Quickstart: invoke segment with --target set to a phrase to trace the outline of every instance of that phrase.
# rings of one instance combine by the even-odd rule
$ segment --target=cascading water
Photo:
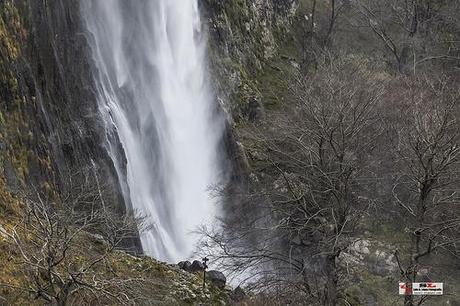
[[[96,78],[100,110],[106,124],[108,149],[117,170],[126,200],[136,212],[146,216],[152,228],[140,234],[144,253],[165,260],[176,260],[190,256],[196,238],[188,236],[198,225],[208,222],[217,212],[208,191],[211,185],[217,183],[218,177],[217,148],[221,132],[221,121],[215,110],[206,71],[205,48],[197,0],[83,0],[82,10],[97,71]],[[119,154],[118,139],[123,148],[124,154]]]

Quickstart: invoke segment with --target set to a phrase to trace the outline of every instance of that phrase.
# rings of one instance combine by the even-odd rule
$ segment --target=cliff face
[[[112,165],[104,149],[104,130],[99,119],[96,101],[93,94],[91,70],[86,39],[82,32],[79,14],[78,1],[43,1],[7,0],[0,3],[0,85],[0,103],[2,116],[1,141],[1,154],[3,166],[3,175],[10,191],[15,193],[23,190],[26,185],[33,185],[37,188],[59,193],[63,192],[67,187],[65,182],[76,173],[85,170],[86,174],[96,176],[109,185],[114,192],[111,201],[119,202],[118,207],[123,208],[122,200]]]
[[[282,44],[292,37],[292,24],[296,15],[299,5],[297,0],[277,0],[265,1],[253,0],[227,1],[205,0],[203,10],[207,18],[210,38],[209,43],[210,62],[214,77],[213,79],[220,101],[231,114],[236,122],[247,119],[252,120],[259,116],[262,111],[260,82],[258,84],[258,79],[267,68],[272,60],[278,57],[283,48]]]
[[[54,198],[64,194],[73,186],[89,176],[107,186],[110,190],[104,194],[118,211],[123,212],[125,207],[115,169],[105,149],[105,130],[98,111],[92,72],[94,71],[85,34],[83,30],[78,1],[70,0],[46,1],[24,0],[6,0],[0,2],[0,231],[9,232],[16,222],[20,222],[22,205],[18,195],[35,190],[40,190]],[[157,277],[155,269],[162,271],[155,282],[172,285],[149,288],[150,292],[155,292],[158,304],[192,305],[219,298],[218,304],[226,304],[226,296],[218,290],[201,297],[201,281],[198,277],[187,274],[182,275],[174,268],[156,263],[149,259],[136,259],[119,252],[112,264],[118,268],[107,272],[153,278]],[[0,283],[25,284],[18,260],[19,256],[11,246],[8,235],[0,235],[0,258],[9,264],[0,270]],[[232,46],[223,45],[225,40],[212,30],[211,44],[219,54],[228,53],[234,59],[247,52],[263,56],[262,50],[252,50],[255,46],[244,46],[242,50],[237,42]],[[1,289],[0,298],[19,304],[27,302],[27,296],[18,295],[9,289]],[[218,24],[220,19],[230,13],[220,5],[209,9],[210,24]],[[241,24],[233,22],[222,26],[221,30],[239,31]],[[87,249],[92,249],[94,244],[91,239],[83,241]],[[254,59],[248,58],[236,61],[241,65]],[[221,75],[225,75],[218,66],[215,71]],[[155,266],[153,270],[142,266],[143,264]],[[267,10],[275,9],[272,5]]]
[[[240,143],[237,130],[240,123],[257,120],[264,114],[264,108],[282,96],[277,89],[284,86],[279,84],[276,75],[272,79],[272,72],[276,74],[282,71],[273,66],[281,57],[285,50],[285,43],[294,39],[294,33],[293,26],[297,17],[300,5],[298,0],[271,0],[267,1],[253,0],[224,1],[214,0],[204,0],[200,2],[203,15],[209,35],[208,44],[208,57],[211,74],[217,100],[221,108],[227,113],[227,126],[223,139],[223,146],[227,153],[223,161],[231,185],[237,187],[245,181],[249,172],[243,144]],[[233,210],[230,203],[226,203],[226,208],[229,212]]]
[[[120,185],[113,164],[105,149],[105,130],[99,114],[93,78],[94,66],[80,16],[79,1],[73,0],[42,1],[30,0],[5,0],[0,2],[0,228],[11,229],[14,223],[20,219],[21,204],[18,195],[39,190],[53,198],[58,198],[82,180],[90,179],[104,184],[109,190],[103,194],[118,212],[124,212],[126,207],[120,189]],[[233,133],[233,123],[243,119],[255,119],[262,111],[259,85],[254,79],[265,71],[268,62],[277,57],[280,43],[288,31],[297,7],[295,0],[249,1],[230,1],[202,0],[201,5],[209,32],[209,60],[218,99],[228,113],[229,125],[224,140],[229,156],[235,158],[235,162],[242,163],[240,151]],[[0,255],[14,256],[14,250],[8,248],[7,238],[0,237]],[[12,266],[0,273],[1,281],[18,275],[17,267]],[[235,175],[242,169],[236,167]]]
[[[67,187],[65,182],[77,172],[85,171],[108,184],[114,197],[110,199],[122,211],[124,206],[113,165],[104,148],[105,132],[98,113],[92,74],[92,65],[85,34],[83,30],[78,1],[65,0],[51,1],[5,0],[0,5],[0,79],[1,135],[0,142],[3,176],[10,191],[17,193],[28,184],[62,194]],[[289,31],[291,20],[296,11],[297,5],[295,0],[275,1],[225,1],[205,0],[200,3],[209,27],[210,60],[219,99],[235,119],[257,117],[261,108],[260,91],[254,79],[263,72],[269,60],[277,55],[280,43]]]

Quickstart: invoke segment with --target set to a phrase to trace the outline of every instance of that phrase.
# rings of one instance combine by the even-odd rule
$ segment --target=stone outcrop
[[[278,54],[279,44],[283,36],[290,32],[292,20],[296,13],[298,6],[298,0],[270,0],[266,1],[256,0],[230,1],[207,0],[203,2],[203,10],[208,23],[208,28],[210,37],[209,48],[210,62],[219,101],[224,105],[231,119],[238,120],[242,118],[253,120],[263,113],[263,109],[259,88],[255,81],[256,77],[264,68],[269,60]]]
[[[177,264],[179,268],[185,271],[192,273],[201,272],[205,270],[205,267],[203,263],[197,260],[192,261],[194,262],[186,261],[182,261]]]
[[[106,132],[98,110],[92,73],[93,66],[87,41],[92,38],[83,30],[78,1],[63,0],[48,1],[5,0],[0,3],[0,154],[2,174],[10,191],[17,192],[29,185],[39,186],[50,192],[61,194],[69,187],[64,183],[74,172],[86,169],[109,187],[107,202],[113,203],[122,214],[129,203],[124,203],[119,180],[112,163],[105,149]],[[229,122],[241,116],[254,120],[263,112],[262,102],[253,78],[262,68],[266,60],[274,56],[278,49],[277,36],[289,30],[290,19],[295,13],[297,5],[296,0],[262,1],[258,0],[232,1],[206,0],[201,2],[203,14],[209,30],[209,55],[218,97],[229,115]],[[224,141],[228,154],[236,154],[235,136],[231,134],[233,128],[230,123]]]
[[[209,270],[211,271],[206,271],[206,278],[218,288],[220,289],[224,289],[226,285],[227,280],[225,275],[221,272],[216,270]],[[177,265],[180,269],[190,273],[194,273],[201,272],[205,271],[206,267],[203,263],[197,260],[195,260],[191,263],[190,261],[182,261],[177,264]]]
[[[380,242],[367,239],[361,239],[351,245],[347,251],[343,253],[340,259],[344,266],[355,267],[364,267],[371,273],[382,276],[391,275],[398,271],[397,263],[393,253],[395,248],[393,248]]]
[[[206,275],[209,280],[217,287],[221,289],[224,289],[227,281],[225,276],[222,272],[214,270],[212,270],[207,272],[206,271]]]
[[[82,30],[78,1],[43,1],[5,0],[0,3],[0,79],[0,110],[2,119],[0,123],[3,172],[12,190],[19,190],[31,185],[38,186],[57,193],[64,193],[67,187],[65,182],[76,172],[81,172],[84,168],[90,175],[97,176],[110,190],[110,201],[122,213],[125,207],[114,168],[105,148],[105,130],[99,115],[92,78],[91,59],[87,43],[87,37]]]

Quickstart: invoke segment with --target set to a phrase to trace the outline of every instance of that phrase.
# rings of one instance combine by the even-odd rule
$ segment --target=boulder
[[[204,267],[203,263],[197,260],[194,260],[191,265],[188,271],[189,272],[194,273],[199,271],[203,271],[205,267]]]
[[[207,279],[208,279],[217,287],[221,289],[224,289],[226,284],[226,278],[224,274],[222,272],[214,270],[213,270],[206,272]]]
[[[190,261],[182,261],[178,263],[178,267],[183,270],[188,271],[189,271],[192,264]]]

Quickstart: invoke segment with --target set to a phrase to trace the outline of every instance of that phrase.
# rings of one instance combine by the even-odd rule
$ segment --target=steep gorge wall
[[[124,207],[113,165],[104,148],[105,132],[99,117],[93,81],[91,57],[79,12],[79,1],[73,0],[41,1],[29,0],[6,0],[0,3],[0,117],[1,131],[0,142],[3,176],[10,191],[15,193],[32,184],[39,187],[61,192],[66,188],[65,182],[75,171],[93,168],[93,161],[97,170],[96,175],[110,186],[114,200],[120,208]],[[289,30],[291,19],[297,8],[296,0],[251,1],[247,0],[228,1],[202,0],[202,9],[207,20],[210,37],[210,62],[219,99],[232,118],[251,118],[257,115],[260,104],[260,96],[254,77],[262,71],[268,60],[277,54],[279,41]]]
[[[229,112],[234,121],[255,119],[261,110],[261,94],[257,78],[267,67],[272,59],[278,57],[283,44],[292,34],[292,24],[299,6],[298,0],[272,0],[266,1],[254,0],[221,1],[217,0],[203,0],[204,16],[208,19],[210,63],[219,100]]]
[[[78,171],[84,170],[109,187],[108,198],[122,212],[125,206],[113,165],[105,149],[105,131],[99,115],[93,79],[93,66],[87,40],[91,39],[83,30],[78,0],[39,1],[33,0],[5,0],[0,3],[0,190],[3,197],[8,200],[11,195],[30,189],[32,185],[49,193],[58,195],[67,192],[69,179]],[[297,0],[238,0],[234,1],[202,0],[201,6],[209,32],[209,59],[218,100],[228,113],[229,124],[224,140],[229,159],[229,168],[234,168],[234,179],[239,180],[244,161],[234,133],[235,123],[244,120],[253,120],[263,112],[262,94],[257,78],[264,73],[272,59],[279,57],[280,45],[289,34],[292,21],[298,7]]]
[[[78,1],[64,1],[6,0],[0,3],[0,79],[1,147],[2,169],[9,191],[16,193],[31,185],[52,192],[63,193],[68,186],[69,177],[75,176],[78,185],[78,179],[75,173],[84,171],[107,183],[112,192],[111,201],[116,202],[121,211],[124,207],[112,164],[104,148],[104,128],[99,118],[92,79],[89,51],[81,25]]]
[[[210,67],[217,100],[221,107],[227,114],[227,127],[223,140],[223,146],[227,154],[223,162],[231,185],[238,186],[246,180],[249,172],[244,146],[239,140],[238,131],[238,125],[244,122],[257,120],[263,115],[265,106],[270,103],[270,98],[263,86],[270,85],[276,85],[270,89],[276,91],[280,86],[275,78],[266,83],[264,76],[273,74],[272,63],[278,60],[286,42],[292,39],[294,32],[292,27],[298,14],[299,0],[238,0],[234,1],[202,0],[201,5],[209,36],[209,46],[208,50]],[[228,202],[226,211],[232,212],[232,206]]]
[[[2,0],[0,4],[0,229],[11,228],[20,204],[15,195],[32,190],[33,186],[56,197],[67,192],[69,179],[78,171],[88,171],[111,189],[108,200],[114,203],[118,210],[123,211],[125,206],[112,162],[105,150],[105,131],[99,115],[92,72],[93,68],[86,35],[83,30],[79,7],[79,0]],[[295,12],[296,4],[291,0],[239,1],[202,0],[210,35],[210,63],[214,76],[213,80],[218,98],[229,114],[229,124],[224,141],[231,161],[229,167],[235,168],[236,180],[243,169],[233,166],[243,163],[241,151],[234,134],[235,122],[256,117],[261,106],[259,85],[255,79],[266,68],[267,62],[278,55],[280,37],[289,31],[290,19]],[[160,289],[153,287],[148,290],[166,300],[165,304],[189,305],[203,298],[193,291],[201,293],[201,279],[187,275],[186,284],[174,269],[161,265],[159,275],[142,267],[140,263],[153,264],[149,259],[136,259],[121,253],[113,259],[118,275],[129,276],[141,270],[162,285]],[[17,256],[0,233],[0,259],[9,263],[0,273],[0,283],[5,281],[23,284],[21,266],[13,264],[12,256]],[[225,297],[219,290],[211,294],[211,299],[217,298],[220,305]],[[2,290],[0,297],[10,298],[11,290]],[[92,243],[85,240],[85,247],[91,248]],[[203,300],[210,301],[208,294]]]

